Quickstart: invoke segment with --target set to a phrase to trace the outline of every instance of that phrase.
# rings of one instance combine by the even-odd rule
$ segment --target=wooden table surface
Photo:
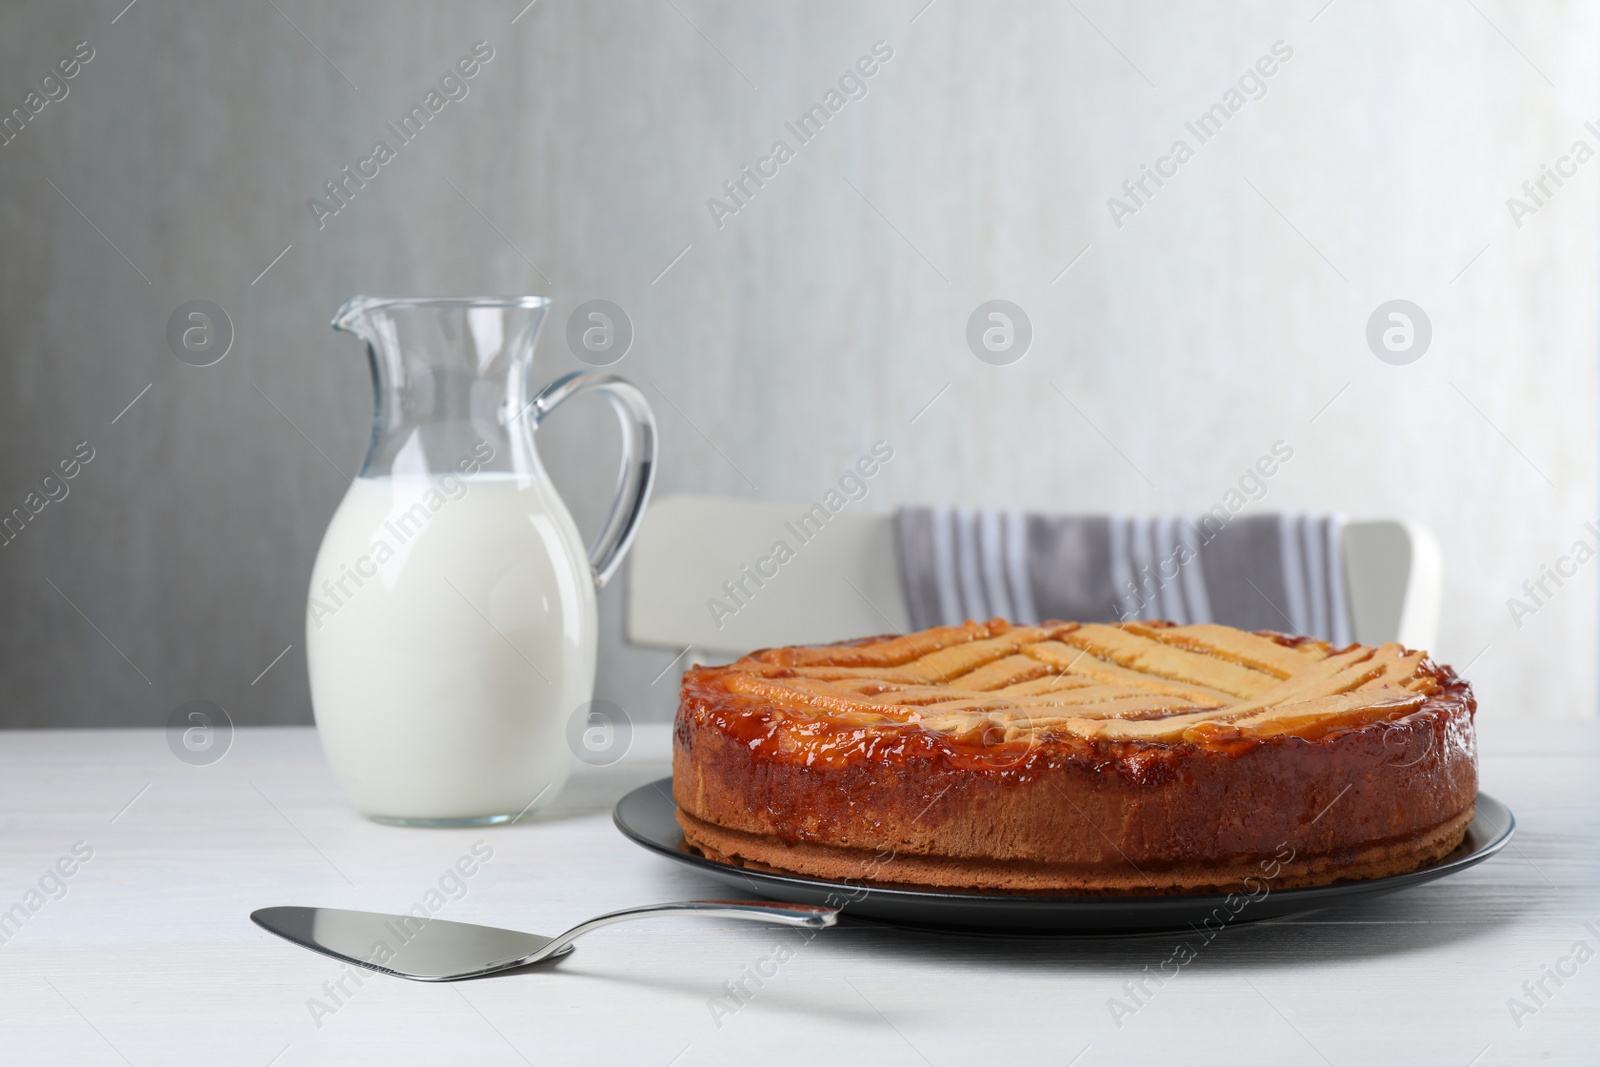
[[[5,732],[0,746],[0,909],[12,909],[0,953],[0,1062],[7,1064],[214,1065],[619,1063],[1066,1064],[1153,1063],[1486,1065],[1516,1062],[1600,1063],[1600,911],[1600,781],[1600,723],[1579,722],[1482,731],[1482,787],[1511,806],[1520,824],[1511,849],[1469,872],[1367,904],[1226,929],[1175,977],[1135,998],[1129,986],[1172,956],[1177,936],[1024,939],[932,934],[849,924],[815,935],[732,922],[668,921],[623,925],[590,936],[558,967],[466,983],[428,985],[368,974],[358,986],[338,964],[261,932],[246,917],[257,906],[297,903],[401,912],[438,891],[438,916],[552,933],[605,909],[726,893],[721,886],[630,844],[611,826],[610,807],[627,789],[667,773],[668,729],[640,727],[628,757],[607,769],[582,768],[551,810],[509,828],[416,831],[368,823],[346,806],[310,728],[237,730],[227,756],[209,767],[180,763],[159,731]],[[743,1005],[726,999],[725,986],[777,958],[776,971]],[[493,852],[467,879],[449,876],[478,841]]]

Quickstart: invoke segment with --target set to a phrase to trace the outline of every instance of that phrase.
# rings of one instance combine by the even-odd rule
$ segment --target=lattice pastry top
[[[1336,651],[1323,642],[1243,631],[1225,626],[1131,622],[1118,625],[1051,622],[1017,628],[999,619],[850,644],[764,650],[715,671],[726,691],[757,700],[768,713],[801,720],[828,719],[865,727],[917,726],[971,744],[994,745],[1053,737],[1174,743],[1223,744],[1285,735],[1313,739],[1335,730],[1397,719],[1418,710],[1450,675],[1419,653],[1391,643],[1374,648],[1358,645]]]

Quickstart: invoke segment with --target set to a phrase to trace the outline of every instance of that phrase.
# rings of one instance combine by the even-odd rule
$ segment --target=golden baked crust
[[[993,620],[841,645],[764,650],[728,666],[687,672],[675,730],[674,793],[688,845],[721,860],[830,878],[954,888],[1083,893],[1169,893],[1270,885],[1278,888],[1400,873],[1441,857],[1460,844],[1476,797],[1475,703],[1468,684],[1422,654],[1391,645],[1336,650],[1321,642],[1209,625],[1048,623],[1024,628]]]

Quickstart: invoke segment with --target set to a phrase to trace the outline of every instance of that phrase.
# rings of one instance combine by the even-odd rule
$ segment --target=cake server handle
[[[794,927],[818,930],[837,924],[839,909],[825,906],[778,902],[729,900],[696,900],[658,904],[625,909],[600,915],[570,929],[555,938],[538,953],[538,958],[547,958],[559,952],[578,937],[601,927],[621,922],[666,916],[692,916],[710,918],[723,918],[772,923]]]

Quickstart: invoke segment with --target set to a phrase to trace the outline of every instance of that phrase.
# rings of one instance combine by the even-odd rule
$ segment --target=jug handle
[[[596,588],[601,588],[609,581],[630,547],[651,494],[656,469],[657,433],[653,412],[642,392],[635,385],[616,375],[576,371],[548,383],[529,404],[533,429],[561,403],[580,393],[599,392],[605,396],[618,416],[623,438],[622,456],[616,494],[602,529],[589,549],[589,559]]]

